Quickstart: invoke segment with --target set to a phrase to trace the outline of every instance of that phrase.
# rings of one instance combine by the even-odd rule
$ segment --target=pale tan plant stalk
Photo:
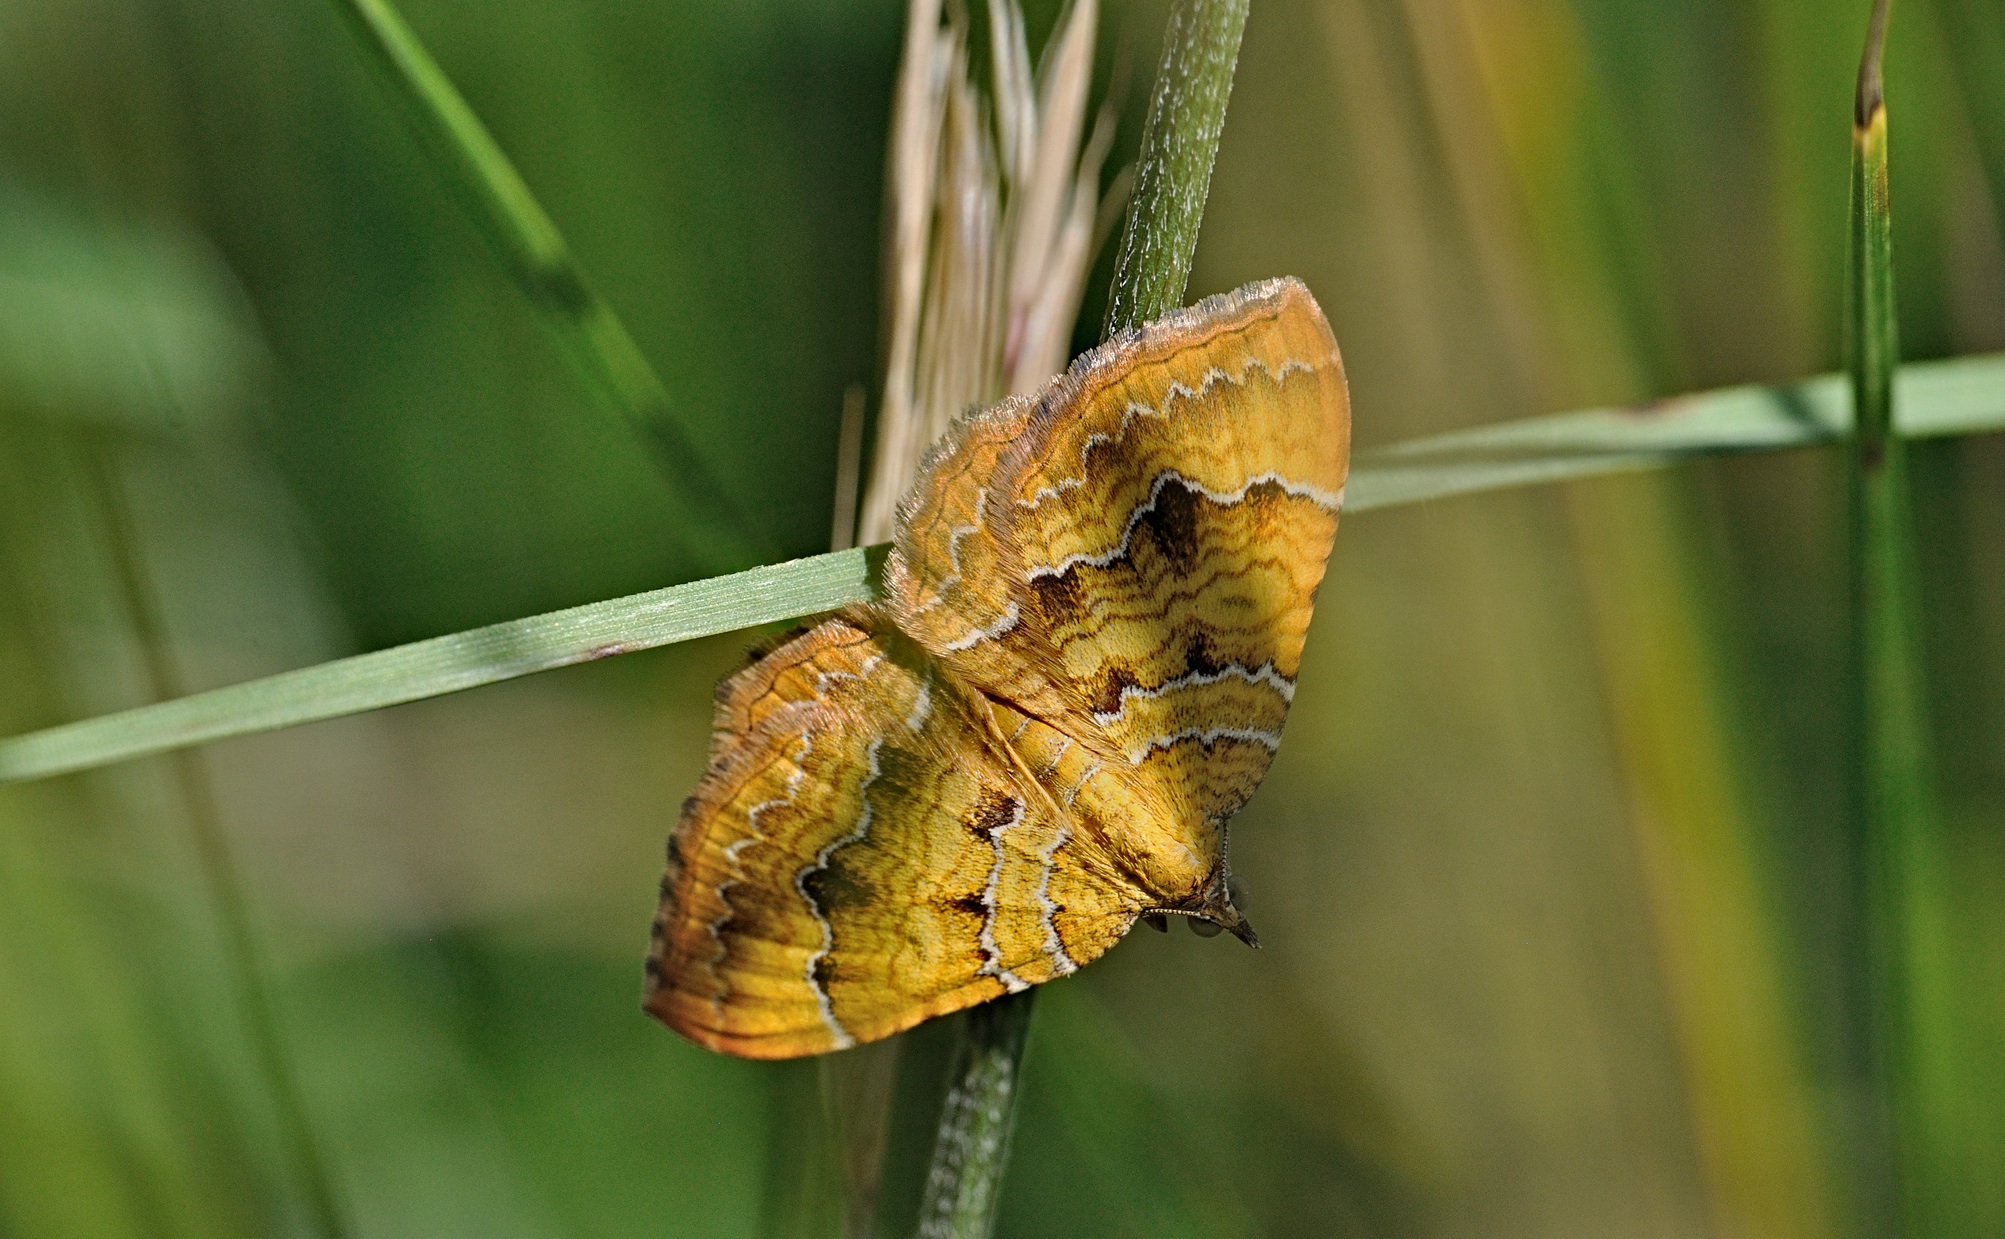
[[[856,539],[870,544],[890,538],[897,502],[910,485],[925,449],[963,410],[1033,388],[1064,367],[1090,263],[1101,205],[1100,173],[1112,139],[1112,117],[1104,109],[1089,141],[1084,131],[1097,21],[1097,0],[1076,0],[1061,17],[1034,73],[1017,0],[988,0],[990,67],[988,92],[970,77],[967,20],[957,12],[943,15],[939,0],[913,0],[894,116],[888,171],[885,270],[887,348],[873,466]]]
[[[845,389],[838,439],[834,516],[831,537],[831,551],[850,549],[854,543],[861,474],[866,393],[862,383],[852,383]]]

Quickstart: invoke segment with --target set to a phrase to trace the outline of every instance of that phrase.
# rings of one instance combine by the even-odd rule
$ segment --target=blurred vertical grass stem
[[[354,31],[387,72],[406,113],[446,179],[464,198],[476,223],[528,297],[551,336],[599,403],[626,421],[665,476],[687,527],[680,542],[698,560],[721,572],[772,558],[728,492],[719,484],[673,414],[667,388],[613,308],[591,287],[564,237],[497,142],[389,0],[335,0]]]
[[[1734,663],[1713,585],[1719,575],[1695,526],[1690,480],[1661,476],[1571,485],[1560,492],[1605,719],[1642,902],[1662,977],[1662,1015],[1605,1002],[1577,1015],[1611,1041],[1670,1035],[1693,1162],[1672,1166],[1638,1126],[1606,1129],[1627,1147],[1609,1153],[1607,1190],[1635,1201],[1637,1225],[1682,1230],[1701,1208],[1719,1233],[1822,1239],[1836,1232],[1804,1034],[1791,1003],[1785,874],[1771,845],[1779,824],[1737,710]],[[1414,0],[1403,7],[1434,121],[1412,122],[1397,154],[1382,154],[1387,214],[1432,212],[1437,175],[1454,188],[1488,322],[1478,335],[1511,345],[1470,371],[1429,380],[1444,408],[1509,392],[1532,407],[1680,389],[1689,377],[1685,341],[1668,315],[1664,222],[1624,153],[1659,148],[1661,136],[1636,127],[1625,103],[1637,64],[1572,6],[1436,6]],[[1486,571],[1520,575],[1541,561],[1502,512],[1478,544]],[[1580,837],[1560,814],[1519,841],[1578,853],[1563,885],[1595,872],[1600,827]],[[1392,278],[1421,278],[1459,298],[1462,277],[1418,251],[1382,269]],[[1667,71],[1650,88],[1689,116],[1703,93],[1687,72]],[[1615,922],[1580,921],[1575,929],[1600,942],[1631,931]],[[1552,1080],[1548,1106],[1583,1082],[1571,1074]],[[1654,1180],[1696,1187],[1690,1201],[1648,1185]],[[1413,360],[1425,366],[1437,346],[1415,342]],[[1397,117],[1393,89],[1370,102]],[[1602,916],[1589,902],[1564,916]],[[1629,881],[1622,865],[1601,881]]]
[[[340,1239],[349,1234],[323,1150],[317,1138],[267,977],[243,887],[223,826],[217,800],[200,754],[185,750],[166,755],[227,958],[225,966],[244,1032],[276,1118],[286,1167],[294,1175],[312,1232],[324,1239]],[[168,648],[168,640],[139,553],[139,529],[128,508],[111,445],[95,441],[83,448],[83,466],[104,531],[117,597],[134,636],[151,693],[159,701],[185,694]]]
[[[1852,573],[1856,639],[1859,859],[1854,888],[1864,914],[1862,975],[1870,980],[1859,1032],[1863,1053],[1862,1182],[1867,1230],[1877,1233],[1940,1234],[1935,1198],[1959,1188],[1942,1174],[1941,1155],[1956,1101],[1937,1019],[1948,1010],[1944,988],[1946,936],[1941,847],[1926,710],[1916,552],[1904,443],[1894,427],[1893,378],[1899,355],[1892,264],[1886,111],[1881,69],[1887,2],[1876,3],[1858,80],[1853,136],[1847,329],[1856,419],[1851,455]]]

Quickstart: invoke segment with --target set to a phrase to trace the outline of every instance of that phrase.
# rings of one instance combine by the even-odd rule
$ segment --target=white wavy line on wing
[[[1096,760],[1088,765],[1080,778],[1066,794],[1062,803],[1069,810],[1074,804],[1079,793],[1083,790],[1084,786],[1103,771],[1104,767],[1102,763]]]
[[[812,749],[812,731],[803,731],[800,737],[800,748],[794,757],[795,769],[788,777],[783,796],[761,802],[746,810],[747,834],[723,848],[723,854],[731,868],[732,876],[719,883],[715,891],[724,911],[708,923],[707,930],[716,948],[705,965],[719,989],[711,1001],[721,1021],[723,996],[729,992],[729,982],[716,970],[729,952],[721,936],[722,927],[736,915],[729,899],[729,890],[743,883],[742,852],[751,845],[769,841],[759,830],[759,818],[766,811],[793,803],[805,774],[804,764]]]
[[[1128,758],[1131,764],[1138,765],[1155,749],[1166,749],[1183,740],[1194,739],[1208,747],[1222,738],[1260,744],[1272,751],[1278,751],[1281,736],[1276,733],[1253,728],[1231,727],[1219,727],[1203,728],[1193,727],[1153,737],[1139,748],[1129,751]]]
[[[804,867],[795,875],[794,884],[821,930],[823,944],[808,958],[803,975],[816,996],[822,1018],[832,1033],[833,1049],[845,1049],[855,1044],[855,1039],[840,1022],[833,1011],[830,996],[815,975],[817,966],[831,952],[833,945],[833,928],[806,887],[806,881],[812,874],[826,869],[834,853],[841,848],[864,839],[871,827],[874,811],[869,798],[869,789],[881,773],[879,758],[883,741],[881,737],[872,740],[866,750],[867,774],[858,787],[860,809],[857,824],[854,829],[820,849],[813,863]]]
[[[1093,448],[1105,443],[1118,442],[1124,438],[1134,417],[1138,415],[1159,418],[1168,417],[1172,399],[1178,397],[1192,399],[1202,396],[1219,380],[1244,384],[1247,373],[1256,368],[1266,371],[1278,386],[1293,372],[1314,373],[1318,366],[1292,358],[1286,359],[1276,371],[1257,358],[1249,357],[1236,378],[1218,366],[1208,366],[1196,389],[1173,380],[1167,390],[1160,410],[1131,399],[1123,412],[1121,420],[1112,436],[1099,431],[1089,434],[1080,449],[1079,475],[1062,478],[1053,485],[1041,487],[1028,497],[1016,500],[1019,507],[1036,508],[1046,499],[1083,485],[1088,471],[1087,460]]]
[[[1051,959],[1055,975],[1066,975],[1076,971],[1078,966],[1065,950],[1055,926],[1055,914],[1059,910],[1049,891],[1054,870],[1056,852],[1070,837],[1070,831],[1061,824],[1050,842],[1037,853],[1043,867],[1036,893],[1045,930],[1045,953]]]
[[[1091,715],[1095,722],[1105,726],[1118,721],[1123,716],[1128,701],[1139,699],[1157,699],[1180,689],[1213,685],[1229,678],[1238,678],[1251,685],[1266,684],[1276,690],[1285,702],[1292,704],[1295,688],[1295,682],[1277,672],[1271,660],[1255,669],[1238,663],[1227,664],[1213,672],[1192,671],[1152,688],[1126,686],[1121,689],[1117,708],[1109,712],[1096,711]]]
[[[931,598],[916,607],[913,613],[920,614],[930,610],[944,602],[947,591],[961,580],[962,570],[959,557],[961,539],[980,531],[988,492],[986,486],[977,490],[974,506],[975,524],[954,526],[948,534],[948,543],[951,571],[940,579]]]
[[[980,901],[986,912],[979,942],[986,956],[980,974],[996,976],[1009,992],[1016,993],[1028,988],[1028,983],[1001,965],[1001,952],[994,935],[1000,881],[1006,857],[1001,835],[1024,822],[1025,806],[1023,799],[1014,799],[1014,813],[1009,821],[990,829],[989,837],[996,856]]]
[[[960,652],[970,649],[984,641],[999,638],[1014,628],[1020,620],[1020,607],[1018,602],[1012,599],[1001,616],[991,626],[973,628],[967,633],[942,647],[946,652]]]
[[[885,658],[882,654],[873,654],[862,663],[858,670],[853,672],[839,669],[816,673],[815,692],[817,699],[827,696],[829,684],[839,680],[865,680]]]
[[[922,681],[913,707],[904,722],[909,731],[917,732],[922,728],[930,716],[932,708],[932,692],[934,681],[934,673],[929,671]]]

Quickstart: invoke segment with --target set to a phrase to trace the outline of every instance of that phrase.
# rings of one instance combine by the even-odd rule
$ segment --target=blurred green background
[[[1041,997],[1002,1228],[1007,1235],[1844,1236],[1860,1232],[1849,1146],[1858,1109],[1844,799],[1845,521],[1838,453],[1814,450],[1360,515],[1340,534],[1287,744],[1233,841],[1265,948],[1146,933]],[[0,0],[0,733],[13,733],[397,642],[690,578],[702,556],[680,541],[649,444],[589,403],[326,0]],[[238,858],[314,1123],[360,1236],[735,1236],[777,1232],[807,1068],[750,1065],[696,1051],[638,1014],[639,966],[665,832],[704,760],[711,684],[757,634],[741,634],[92,774],[0,790],[0,1236],[298,1234],[305,1217],[230,991],[216,915],[189,833],[205,787]],[[1190,296],[1285,272],[1308,280],[1345,347],[1360,446],[1550,410],[1835,369],[1839,361],[1849,118],[1866,7],[1797,0],[1257,0]],[[842,389],[874,378],[882,153],[903,14],[892,0],[409,0],[405,12],[527,177],[667,381],[679,418],[776,558],[826,549]],[[1991,435],[1916,450],[1932,704],[1944,801],[1954,986],[1919,1016],[1929,1053],[1953,1070],[1918,1165],[1925,1234],[2005,1231],[2005,442]],[[1903,342],[1910,358],[2005,349],[2005,18],[1990,0],[1901,0],[1889,40],[1894,206]],[[1127,58],[1123,146],[1132,158],[1165,4],[1135,0],[1104,15],[1101,80]],[[886,1227],[909,1215],[916,1130],[895,1139]],[[1033,47],[1056,10],[1030,3]]]

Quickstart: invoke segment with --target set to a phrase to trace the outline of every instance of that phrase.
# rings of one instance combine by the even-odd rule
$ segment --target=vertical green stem
[[[752,527],[708,469],[671,410],[667,389],[617,314],[590,286],[560,231],[496,141],[389,0],[335,0],[364,45],[375,54],[398,90],[400,103],[447,178],[467,202],[475,221],[532,303],[549,332],[599,402],[626,421],[651,449],[691,527],[690,549],[719,570],[771,558],[753,539]]]
[[[318,1142],[270,990],[241,881],[224,831],[214,792],[199,754],[190,749],[166,755],[222,936],[226,967],[241,1021],[275,1112],[284,1158],[297,1181],[313,1232],[327,1239],[342,1239],[348,1232],[322,1148]],[[93,447],[84,464],[103,526],[118,594],[136,638],[152,695],[162,701],[185,693],[167,649],[165,632],[138,557],[137,529],[107,450]]]
[[[1941,1009],[1938,979],[1944,946],[1939,826],[1927,721],[1915,540],[1903,441],[1895,426],[1892,382],[1898,358],[1889,204],[1887,121],[1880,67],[1887,3],[1878,0],[1859,77],[1853,138],[1848,326],[1856,422],[1851,451],[1852,572],[1856,665],[1858,862],[1854,887],[1862,915],[1860,929],[1866,997],[1859,1030],[1863,1092],[1860,1175],[1862,1220],[1867,1233],[1932,1233],[1930,1192],[1957,1190],[1932,1173],[1949,1081],[1929,1024]]]
[[[1103,337],[1141,324],[1183,305],[1250,0],[1178,0],[1172,9],[1143,137],[1139,168],[1116,266]],[[919,1232],[922,1239],[987,1239],[994,1231],[1013,1127],[1035,989],[1005,996],[968,1013],[952,1064],[921,1208]]]
[[[993,1233],[1008,1157],[1035,989],[995,1000],[969,1012],[950,1069],[948,1090],[940,1115],[937,1142],[922,1201],[918,1231],[920,1239],[984,1239]]]
[[[1250,0],[1178,0],[1170,15],[1162,57],[1145,125],[1137,176],[1118,255],[1102,337],[1154,319],[1182,305],[1225,116]]]

